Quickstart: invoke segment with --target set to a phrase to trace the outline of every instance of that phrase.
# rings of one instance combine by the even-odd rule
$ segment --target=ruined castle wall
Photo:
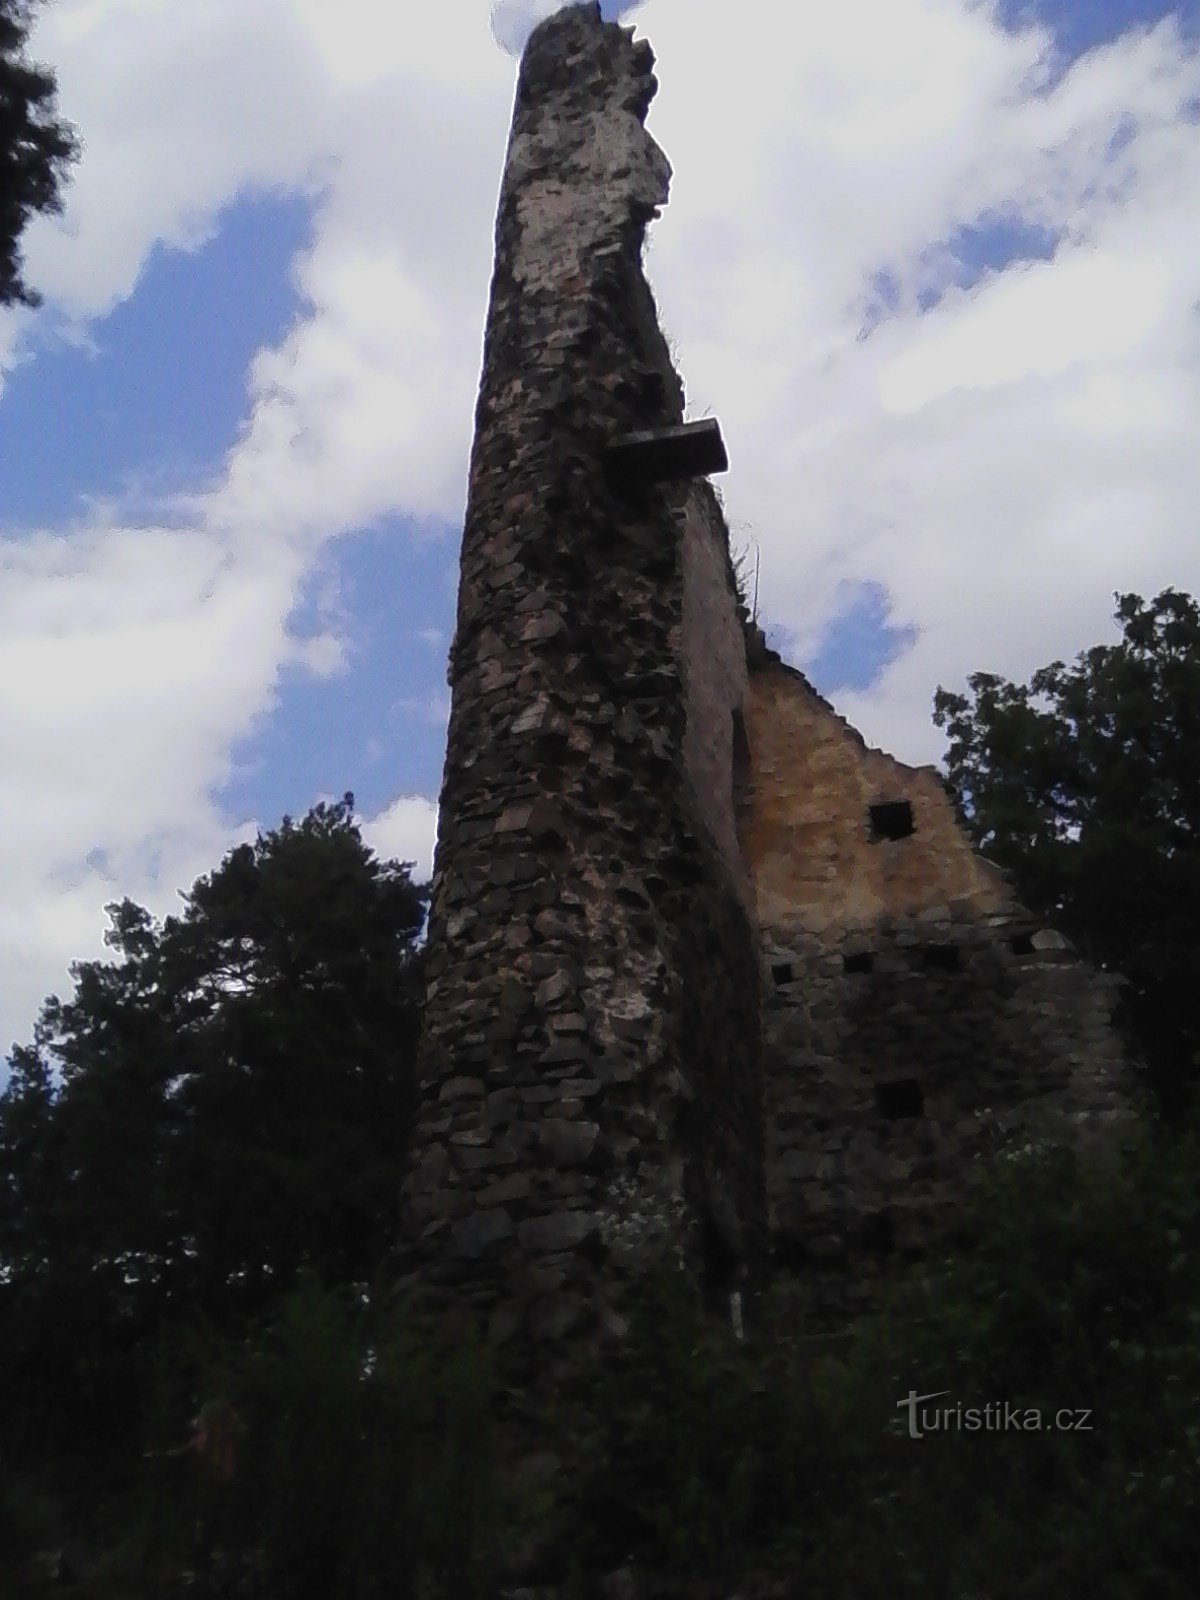
[[[746,1235],[746,1218],[759,1228],[765,1216],[763,1090],[759,1044],[761,970],[752,881],[741,846],[735,777],[735,734],[746,714],[749,678],[744,634],[727,526],[713,487],[703,480],[690,485],[677,512],[683,575],[681,662],[685,707],[684,762],[693,829],[710,861],[703,885],[685,895],[680,907],[682,1058],[695,1092],[688,1111],[691,1146],[698,1152],[698,1176],[703,1186],[694,1203],[706,1228],[706,1264],[717,1289],[733,1286],[735,1264],[755,1258],[760,1244]],[[732,1046],[737,1069],[730,1073],[726,1053]]]
[[[691,486],[680,514],[684,569],[683,662],[686,703],[685,760],[693,793],[705,825],[733,880],[751,898],[751,883],[738,834],[734,788],[734,740],[737,723],[744,723],[749,681],[744,634],[730,555],[728,530],[714,491],[706,481]]]
[[[420,1066],[421,1113],[405,1196],[405,1257],[414,1289],[489,1309],[497,1333],[552,1337],[602,1321],[621,1274],[667,1254],[698,1266],[712,1210],[726,1216],[725,1236],[740,1239],[762,1210],[761,1152],[742,1150],[736,1081],[758,1071],[757,987],[696,1031],[689,1005],[697,983],[721,994],[726,972],[745,973],[756,961],[743,905],[689,780],[683,651],[686,579],[677,490],[626,491],[606,471],[605,448],[629,432],[679,423],[683,402],[640,267],[643,227],[667,195],[668,164],[642,125],[654,88],[651,51],[589,6],[570,7],[534,32],[523,59],[497,227],[497,248],[465,525],[457,625],[450,666],[452,704],[429,929],[429,983]]]
[[[932,768],[912,768],[866,745],[860,734],[834,712],[799,673],[775,660],[767,660],[754,672],[750,692],[750,740],[753,752],[755,806],[747,844],[755,879],[759,916],[765,925],[793,923],[815,930],[870,923],[891,912],[912,913],[959,900],[984,913],[1000,909],[1010,898],[1003,876],[975,853],[958,826],[942,782]],[[896,841],[878,836],[871,826],[871,806],[910,803],[913,832]]]
[[[1109,1024],[1114,986],[1014,903],[1005,876],[970,850],[937,774],[873,751],[741,618],[720,505],[709,484],[622,477],[613,444],[680,425],[684,401],[640,261],[645,225],[667,198],[669,166],[643,125],[655,88],[650,50],[590,5],[573,5],[534,31],[522,62],[500,208],[449,675],[452,703],[432,895],[416,1141],[403,1195],[405,1281],[422,1299],[485,1309],[494,1332],[536,1366],[549,1339],[617,1327],[624,1283],[665,1258],[723,1293],[761,1253],[769,1211],[782,1256],[834,1266],[887,1250],[919,1251],[939,1232],[995,1143],[1106,1121],[1124,1105],[1121,1054]]]
[[[1081,963],[1064,939],[1017,905],[1000,872],[973,853],[935,772],[910,768],[867,746],[798,674],[767,657],[752,676],[750,730],[755,804],[748,830],[764,943],[767,1164],[773,1230],[779,1254],[795,1263],[839,1269],[894,1250],[917,1255],[952,1221],[973,1178],[997,1155],[1108,1123],[1123,1112],[1128,1088],[1120,1044],[1109,1022],[1119,981]],[[872,821],[871,806],[906,804],[912,817],[885,811],[883,825],[904,836],[884,837]],[[836,1269],[828,1279],[842,1297],[853,1281]]]
[[[820,936],[765,929],[768,1183],[776,1243],[783,1258],[838,1267],[870,1253],[920,1254],[953,1218],[970,1184],[995,1154],[1074,1137],[1081,1124],[1099,1127],[1123,1114],[1128,1088],[1119,1043],[1109,1023],[1117,981],[1086,966],[1049,931],[1016,909],[983,919],[945,907],[940,915],[885,918],[871,929]]]

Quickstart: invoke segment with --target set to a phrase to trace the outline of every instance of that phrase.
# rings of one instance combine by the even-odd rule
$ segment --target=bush
[[[1125,1153],[1022,1152],[980,1190],[954,1256],[892,1283],[886,1303],[839,1339],[807,1334],[783,1300],[761,1304],[749,1340],[740,1346],[726,1329],[701,1322],[678,1283],[649,1289],[621,1359],[594,1374],[580,1430],[586,1444],[569,1539],[592,1572],[610,1570],[629,1556],[674,1580],[690,1598],[769,1576],[829,1597],[1060,1597],[1070,1594],[1180,1596],[1193,1592],[1200,1443],[1200,1301],[1196,1139],[1145,1137]],[[932,1405],[958,1410],[949,1430],[910,1437],[904,1397],[944,1392]],[[1000,1427],[1005,1407],[1041,1413],[1041,1431]],[[974,1429],[963,1422],[970,1407],[982,1413]],[[1080,1428],[1053,1426],[1064,1410]]]
[[[437,1349],[428,1333],[401,1311],[380,1311],[365,1295],[325,1290],[311,1281],[287,1299],[280,1313],[240,1347],[183,1338],[162,1361],[148,1412],[156,1440],[141,1487],[135,1535],[120,1564],[123,1584],[136,1579],[149,1594],[189,1571],[203,1594],[269,1595],[271,1600],[397,1600],[430,1593],[482,1597],[487,1576],[497,1566],[504,1507],[493,1465],[494,1407],[490,1359],[481,1342],[469,1336],[452,1349]]]
[[[90,1519],[44,1515],[99,1548],[113,1527],[128,1530],[88,1591],[99,1600],[234,1600],[489,1600],[536,1577],[565,1597],[593,1600],[600,1577],[634,1559],[659,1599],[716,1600],[809,1592],[830,1600],[1058,1600],[1075,1595],[1183,1600],[1194,1591],[1200,1448],[1200,1204],[1196,1198],[1197,1138],[1147,1133],[1122,1152],[1016,1151],[980,1189],[946,1258],[895,1277],[878,1309],[836,1333],[807,1326],[793,1285],[782,1285],[749,1308],[745,1343],[704,1312],[679,1276],[645,1283],[621,1348],[579,1362],[557,1401],[511,1403],[484,1342],[469,1332],[449,1341],[372,1292],[308,1281],[246,1335],[191,1324],[164,1337],[146,1380],[144,1424],[111,1446],[111,1471],[90,1482]],[[951,1423],[910,1433],[904,1400],[912,1392],[951,1412]],[[534,1450],[558,1471],[519,1483],[505,1467]],[[1041,1429],[998,1427],[1004,1405],[1041,1414]],[[1088,1414],[1082,1429],[1048,1426],[1062,1410]],[[992,1420],[963,1426],[969,1408]]]

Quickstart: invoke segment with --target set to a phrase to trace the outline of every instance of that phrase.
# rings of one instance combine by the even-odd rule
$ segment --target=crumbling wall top
[[[814,931],[874,924],[880,917],[913,915],[953,904],[970,907],[981,916],[1010,907],[1012,893],[1002,873],[976,853],[956,819],[942,779],[933,768],[913,768],[872,747],[814,691],[801,674],[768,657],[758,664],[750,677],[750,743],[753,759],[754,812],[747,845],[763,924],[804,926]]]
[[[582,99],[617,96],[622,106],[643,121],[658,86],[653,73],[654,53],[647,41],[634,41],[633,30],[603,21],[599,4],[593,1],[568,5],[540,24],[530,36],[521,60],[514,127],[518,127],[523,114],[530,106],[543,105],[557,97]]]
[[[497,267],[510,272],[524,296],[570,297],[596,289],[617,265],[638,252],[645,225],[669,199],[670,164],[643,124],[657,85],[650,46],[632,41],[628,30],[601,20],[598,6],[570,6],[541,25],[531,37],[522,62],[503,185],[497,235]]]

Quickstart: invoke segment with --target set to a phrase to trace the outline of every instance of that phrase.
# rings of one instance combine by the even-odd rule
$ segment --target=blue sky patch
[[[196,484],[210,475],[234,441],[247,410],[246,385],[248,365],[259,347],[279,342],[302,307],[288,271],[291,259],[309,240],[311,202],[303,196],[245,197],[224,210],[215,236],[193,253],[155,246],[132,297],[90,328],[91,349],[55,341],[10,374],[0,405],[0,458],[6,465],[1,525],[7,528],[62,525],[81,515],[87,498],[152,501]]]
[[[292,631],[304,637],[332,621],[347,644],[347,671],[320,680],[301,667],[287,670],[278,685],[278,702],[233,756],[241,769],[217,797],[233,823],[253,814],[269,822],[285,813],[301,816],[322,792],[338,796],[351,789],[362,814],[373,815],[401,793],[422,793],[431,798],[439,792],[445,741],[447,648],[453,630],[460,530],[418,528],[403,518],[387,518],[373,528],[344,536],[329,546],[292,618]],[[331,579],[337,588],[331,616],[326,610],[326,591]]]
[[[921,312],[935,308],[949,288],[970,289],[990,273],[1002,270],[1015,261],[1052,260],[1060,237],[1054,230],[1009,214],[990,214],[961,227],[939,246],[936,257],[931,257],[927,265],[929,278],[918,287],[916,299]]]
[[[211,480],[247,417],[246,370],[258,349],[279,343],[304,308],[291,276],[291,262],[310,240],[311,200],[301,195],[248,196],[225,209],[213,239],[193,253],[155,249],[132,298],[91,329],[96,353],[52,343],[12,374],[0,408],[0,457],[7,465],[1,525],[13,528],[70,523],[92,497],[152,501]],[[270,824],[285,811],[301,815],[319,794],[354,790],[362,813],[372,815],[401,793],[438,794],[444,745],[446,650],[453,624],[459,536],[447,526],[437,538],[395,517],[329,545],[292,620],[299,635],[323,625],[322,595],[336,589],[336,629],[347,643],[347,669],[324,680],[297,666],[282,674],[275,704],[234,753],[238,770],[217,797],[232,822],[253,815]],[[805,668],[823,693],[865,689],[913,643],[913,631],[891,625],[887,592],[877,583],[852,587]],[[1015,259],[1047,259],[1056,247],[1054,235],[1015,216],[983,217],[945,242],[919,304],[932,306],[951,283],[965,287]],[[1056,31],[1063,64],[1136,25],[1146,26],[1171,8],[1136,0],[1001,0],[1001,16],[1010,27],[1034,17]],[[879,273],[863,330],[899,308],[904,290],[900,273]],[[633,19],[640,4],[602,0],[605,17]]]
[[[916,641],[916,630],[910,627],[896,627],[889,621],[891,606],[886,589],[879,583],[868,582],[848,587],[845,601],[829,624],[817,649],[804,664],[804,671],[820,693],[832,697],[840,691],[862,691],[868,689],[891,663],[905,653]]]
[[[1061,71],[1086,51],[1109,42],[1136,28],[1146,28],[1174,12],[1186,32],[1195,37],[1200,20],[1193,5],[1154,4],[1144,0],[999,0],[999,15],[1004,26],[1014,29],[1033,21],[1051,27],[1055,33]]]

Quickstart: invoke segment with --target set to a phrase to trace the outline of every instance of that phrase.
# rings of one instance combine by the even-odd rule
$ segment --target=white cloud
[[[917,642],[869,693],[845,697],[843,707],[871,738],[912,759],[934,759],[942,742],[929,721],[933,689],[983,667],[1016,676],[1107,637],[1114,588],[1200,587],[1193,507],[1200,496],[1200,337],[1200,147],[1195,120],[1200,61],[1170,21],[1089,54],[1055,84],[1049,35],[1001,31],[989,7],[939,0],[849,4],[802,14],[750,3],[730,29],[716,4],[652,0],[643,17],[659,56],[662,88],[650,122],[677,170],[672,203],[656,230],[650,265],[666,323],[677,343],[694,412],[710,407],[723,419],[734,466],[724,488],[731,518],[760,540],[762,610],[813,649],[846,582],[881,581],[891,594],[894,624],[918,629]],[[954,252],[962,230],[1001,221],[1044,229],[1056,244],[1051,261],[1018,262],[969,283]],[[879,321],[866,317],[880,272],[892,274],[899,304]],[[710,92],[718,60],[722,94]]]
[[[650,0],[636,15],[658,54],[662,88],[650,120],[676,171],[673,200],[652,234],[651,271],[697,415],[709,406],[722,418],[734,463],[724,490],[734,529],[760,541],[762,610],[811,648],[851,582],[880,581],[918,641],[870,693],[845,699],[867,735],[913,760],[937,753],[928,713],[933,687],[981,666],[1017,676],[1104,635],[1113,588],[1200,587],[1193,507],[1200,502],[1200,199],[1197,57],[1169,23],[1090,54],[1055,83],[1047,33],[1009,34],[974,0],[851,0],[821,8],[780,7],[775,0]],[[35,51],[59,70],[61,106],[87,139],[66,215],[30,230],[28,277],[48,294],[44,313],[0,315],[0,371],[23,355],[27,333],[63,324],[85,339],[88,322],[131,293],[154,245],[194,246],[237,194],[284,185],[314,195],[312,244],[292,266],[306,305],[299,323],[251,367],[243,434],[206,489],[152,528],[98,507],[89,525],[0,546],[0,871],[7,892],[0,918],[0,1048],[23,1030],[71,957],[99,953],[102,901],[127,892],[160,912],[237,837],[210,798],[230,772],[231,751],[272,704],[282,669],[341,670],[337,615],[300,641],[289,621],[327,541],[397,510],[428,521],[460,515],[514,64],[492,42],[488,0],[400,8],[385,0],[205,0],[61,0],[41,14]],[[971,278],[955,255],[962,230],[1002,218],[1046,231],[1054,256]],[[434,803],[405,795],[367,825],[376,848],[429,863]],[[498,9],[497,35],[527,27],[552,7],[530,0]],[[880,317],[877,285],[887,273],[897,302]]]
[[[419,881],[427,880],[431,874],[437,827],[437,805],[421,796],[400,796],[373,818],[361,820],[361,832],[365,841],[381,859],[397,859],[415,863],[414,877]]]
[[[240,192],[309,184],[329,174],[330,122],[337,109],[328,73],[313,40],[298,26],[290,0],[257,0],[252,8],[233,0],[208,0],[200,7],[169,0],[62,0],[40,14],[31,49],[57,73],[61,113],[79,127],[85,144],[63,219],[35,221],[26,237],[27,277],[70,319],[101,315],[130,293],[155,241],[176,248],[192,248],[210,235],[219,209]]]
[[[322,604],[319,630],[305,639],[289,624],[327,540],[395,509],[438,519],[460,512],[490,264],[490,235],[512,90],[512,65],[494,47],[479,0],[454,0],[418,16],[374,0],[341,6],[332,29],[327,6],[268,0],[249,8],[227,0],[62,0],[43,14],[33,51],[56,67],[63,114],[80,125],[86,143],[62,219],[39,220],[26,236],[28,277],[47,297],[41,318],[10,312],[0,324],[0,369],[23,357],[22,337],[54,327],[85,341],[87,323],[130,295],[154,245],[191,249],[213,230],[222,207],[244,192],[285,185],[314,194],[314,245],[293,266],[308,313],[277,349],[261,351],[249,375],[249,408],[241,438],[208,490],[176,505],[167,527],[122,526],[122,508],[97,506],[87,525],[0,544],[0,771],[0,871],[7,890],[0,925],[0,1050],[27,1032],[42,994],[65,987],[67,962],[102,954],[103,902],[129,893],[160,915],[254,823],[231,827],[211,798],[233,772],[232,750],[272,708],[285,667],[325,676],[346,666],[335,596]],[[391,827],[414,826],[409,854],[424,860],[421,800],[399,802]]]
[[[97,528],[84,533],[0,544],[0,866],[5,886],[0,926],[4,973],[0,1025],[12,1037],[28,1027],[43,993],[64,987],[67,962],[102,954],[103,903],[129,895],[162,913],[178,907],[176,891],[210,868],[243,830],[227,827],[209,796],[230,771],[230,746],[270,703],[279,669],[296,648],[284,629],[293,596],[287,575],[234,566],[212,538],[168,529]]]
[[[947,306],[932,321],[942,324],[905,348],[879,373],[879,392],[886,412],[911,414],[958,389],[987,390],[1028,379],[1047,380],[1084,365],[1092,371],[1137,358],[1156,331],[1170,287],[1168,263],[1153,255],[1124,257],[1083,246],[1060,251],[1054,260],[1004,271],[979,292]]]

